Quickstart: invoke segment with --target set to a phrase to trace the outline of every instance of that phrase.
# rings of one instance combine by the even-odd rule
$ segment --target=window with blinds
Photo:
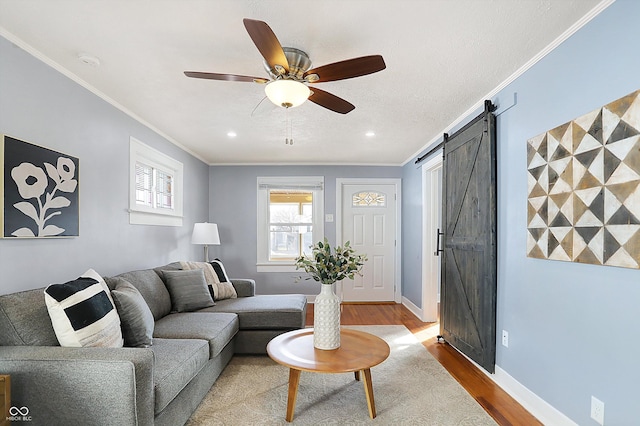
[[[135,174],[136,182],[136,204],[148,206],[152,206],[153,194],[153,168],[138,162],[136,162],[136,170]]]
[[[152,148],[131,137],[130,148],[131,161],[130,214],[130,224],[142,224],[176,226],[182,226],[182,186],[183,164]]]
[[[299,255],[312,253],[309,247],[312,243],[313,215],[313,193],[306,191],[278,190],[269,190],[269,227],[270,241],[269,260],[295,260]]]
[[[169,173],[159,170],[155,170],[155,180],[156,184],[155,188],[156,204],[156,208],[169,209],[173,209],[173,195],[172,188],[173,176]]]
[[[299,176],[297,177],[258,177],[257,182],[258,194],[257,272],[284,272],[295,271],[295,259],[301,255],[310,253],[309,246],[324,238],[324,178],[320,176]]]
[[[140,162],[136,162],[136,204],[153,208],[166,209],[173,209],[173,201],[174,197],[172,189],[173,178],[172,174],[162,170],[157,169],[149,165]]]

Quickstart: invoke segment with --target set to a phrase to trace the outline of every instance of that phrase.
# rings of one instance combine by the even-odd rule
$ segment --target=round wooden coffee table
[[[363,381],[370,417],[375,418],[376,414],[370,368],[380,364],[389,356],[390,348],[384,340],[374,335],[365,332],[349,329],[341,329],[341,346],[334,350],[324,350],[313,348],[313,329],[306,328],[285,333],[272,339],[267,346],[267,352],[274,361],[290,368],[286,421],[291,422],[293,418],[300,375],[302,371],[322,373],[340,373],[355,372],[355,380],[360,380],[360,372],[363,372]]]

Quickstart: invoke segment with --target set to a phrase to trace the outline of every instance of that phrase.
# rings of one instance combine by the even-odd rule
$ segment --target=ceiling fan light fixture
[[[278,106],[289,108],[299,106],[307,100],[311,93],[310,89],[304,84],[294,80],[278,80],[268,83],[265,87],[265,93],[271,102]]]

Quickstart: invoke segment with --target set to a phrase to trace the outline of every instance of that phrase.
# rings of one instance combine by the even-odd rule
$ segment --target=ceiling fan
[[[267,96],[274,104],[286,108],[298,106],[308,99],[316,104],[335,112],[345,114],[353,110],[355,106],[347,101],[326,91],[314,87],[310,89],[308,85],[358,77],[384,70],[386,66],[381,55],[373,55],[360,57],[337,62],[311,69],[311,61],[306,53],[298,49],[282,46],[268,24],[262,21],[244,18],[243,22],[248,33],[264,59],[264,66],[270,77],[266,78],[231,74],[185,71],[186,76],[194,78],[229,81],[252,82],[266,84],[265,91]]]

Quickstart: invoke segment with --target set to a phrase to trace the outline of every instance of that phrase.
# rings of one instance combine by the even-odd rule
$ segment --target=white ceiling
[[[308,2],[289,0],[93,0],[0,0],[0,34],[44,60],[208,163],[213,164],[359,164],[400,165],[412,159],[419,151],[439,138],[462,114],[479,105],[487,95],[564,34],[576,29],[602,0],[327,0]],[[184,70],[265,76],[262,58],[243,26],[243,17],[266,21],[283,45],[307,51],[314,67],[355,57],[381,53],[388,67],[382,72],[353,79],[317,84],[321,88],[353,103],[357,109],[343,116],[308,102],[289,111],[294,146],[285,145],[287,111],[264,100],[263,86],[257,84],[193,79],[184,76]],[[100,67],[90,67],[77,59],[81,52],[99,57]],[[229,130],[238,133],[234,139],[227,136]],[[374,138],[364,135],[369,131],[375,132]]]

